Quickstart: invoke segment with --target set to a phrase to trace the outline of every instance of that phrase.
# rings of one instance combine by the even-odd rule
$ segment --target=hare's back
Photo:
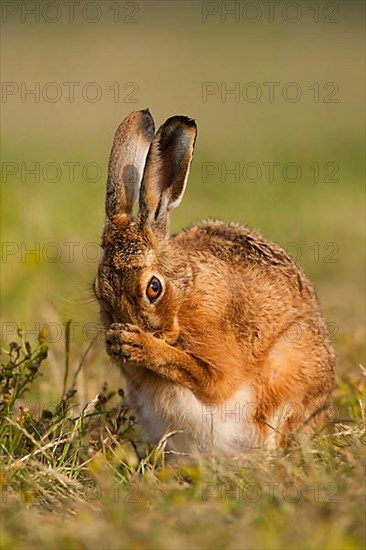
[[[300,269],[294,261],[281,246],[266,239],[256,231],[252,230],[245,225],[233,223],[229,223],[213,220],[209,220],[196,225],[189,227],[174,237],[175,242],[190,251],[204,254],[213,255],[220,259],[244,266],[254,264],[260,266],[275,267],[300,273]]]

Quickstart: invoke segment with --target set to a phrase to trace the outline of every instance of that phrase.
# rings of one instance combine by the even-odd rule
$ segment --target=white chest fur
[[[179,452],[200,453],[215,449],[231,454],[236,454],[254,447],[257,443],[256,432],[252,418],[255,400],[254,389],[248,384],[241,387],[228,401],[218,405],[210,405],[202,403],[191,391],[172,384],[160,389],[145,387],[137,391],[130,386],[130,397],[138,412],[139,419],[151,442],[157,442],[166,432],[174,430],[182,430],[182,433],[174,435],[169,441],[168,448]]]

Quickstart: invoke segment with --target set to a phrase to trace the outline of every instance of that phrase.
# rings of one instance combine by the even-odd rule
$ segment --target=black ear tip
[[[142,126],[144,133],[149,140],[152,140],[153,137],[155,132],[155,127],[153,119],[151,114],[148,108],[141,110],[142,116]]]
[[[187,116],[181,115],[177,117],[179,120],[187,126],[193,128],[197,128],[197,126],[195,120]]]
[[[197,126],[195,120],[187,116],[183,115],[175,115],[175,116],[168,118],[164,124],[164,127],[172,125],[173,126],[185,126],[191,128],[197,129]]]

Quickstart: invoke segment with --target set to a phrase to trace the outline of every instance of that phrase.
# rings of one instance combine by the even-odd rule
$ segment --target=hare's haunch
[[[106,349],[126,377],[130,399],[150,440],[157,441],[167,430],[182,430],[180,434],[170,438],[170,448],[191,452],[205,452],[215,448],[235,455],[262,444],[271,445],[284,442],[289,433],[304,427],[309,430],[325,421],[330,407],[335,361],[314,291],[301,269],[283,249],[245,226],[209,220],[173,236],[169,236],[169,211],[179,205],[184,194],[197,132],[195,122],[186,116],[175,116],[167,120],[155,134],[154,123],[149,110],[130,113],[117,129],[109,162],[106,202],[106,219],[102,239],[103,255],[95,283],[95,292],[101,307],[101,318],[106,330]],[[138,198],[139,214],[133,215],[133,205]]]

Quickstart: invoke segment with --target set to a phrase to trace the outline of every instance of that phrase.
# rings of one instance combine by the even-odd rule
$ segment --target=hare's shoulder
[[[292,269],[297,269],[296,265],[292,259],[282,247],[277,244],[266,239],[259,233],[251,229],[244,225],[213,220],[208,220],[199,224],[191,226],[173,237],[176,243],[190,251],[198,251],[202,253],[206,252],[220,258],[246,264],[251,263],[272,266],[280,266]]]

